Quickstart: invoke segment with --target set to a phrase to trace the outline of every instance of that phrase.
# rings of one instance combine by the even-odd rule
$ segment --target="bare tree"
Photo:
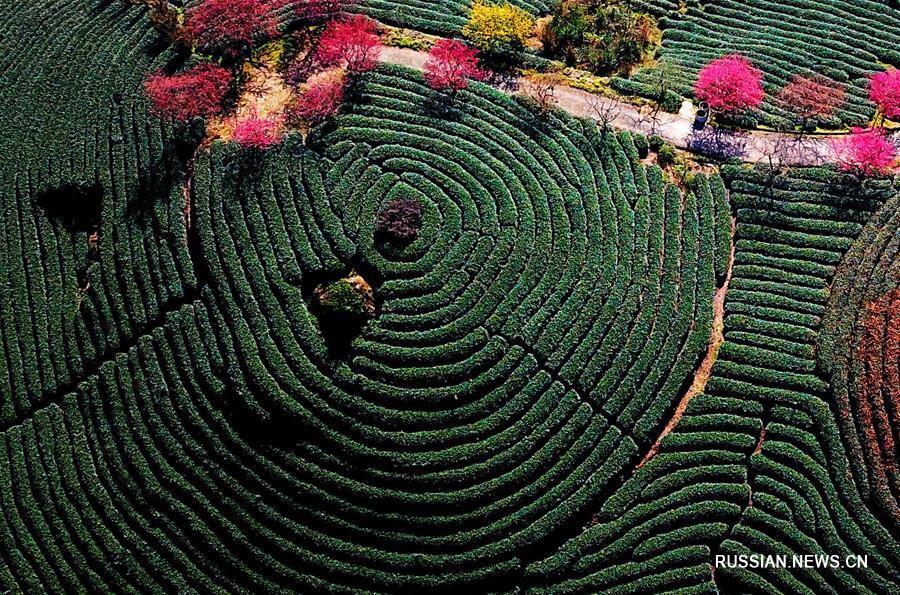
[[[548,116],[557,105],[555,94],[555,88],[552,81],[546,78],[539,78],[534,77],[523,79],[520,84],[520,94],[530,103],[534,106],[543,117]]]
[[[178,11],[175,7],[166,0],[129,0],[133,4],[141,4],[147,6],[149,11],[149,18],[152,26],[163,34],[171,41],[177,41],[180,37],[179,31],[180,25]]]
[[[601,137],[604,142],[607,133],[611,128],[612,123],[617,120],[621,113],[620,105],[615,99],[600,95],[592,95],[590,99],[590,108],[593,118],[600,124],[601,132]]]
[[[657,121],[659,113],[665,106],[668,95],[673,92],[673,88],[680,79],[684,77],[683,68],[677,63],[666,61],[661,61],[657,65],[651,72],[651,79],[649,83],[654,108],[651,114],[652,120]]]
[[[760,144],[760,151],[763,157],[763,163],[767,166],[769,178],[768,183],[770,186],[775,178],[783,173],[788,166],[793,162],[792,158],[796,151],[796,144],[795,139],[786,134],[777,134],[769,137],[763,138]]]

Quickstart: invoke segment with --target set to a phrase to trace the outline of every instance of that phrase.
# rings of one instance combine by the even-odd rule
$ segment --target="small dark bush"
[[[421,225],[424,208],[420,202],[413,199],[403,198],[391,202],[383,209],[379,215],[376,230],[379,235],[393,241],[404,243],[409,242],[416,238]]]
[[[682,96],[670,90],[666,90],[662,99],[660,102],[660,106],[663,112],[676,113],[680,110],[683,100]]]
[[[648,142],[651,151],[658,152],[663,145],[666,144],[664,139],[660,135],[654,134],[649,137]]]
[[[642,134],[635,134],[633,138],[633,142],[640,158],[643,159],[647,157],[649,153],[649,144],[646,136]]]

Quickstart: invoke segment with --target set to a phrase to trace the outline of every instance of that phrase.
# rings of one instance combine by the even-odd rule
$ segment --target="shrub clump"
[[[374,292],[369,284],[359,275],[354,274],[328,284],[319,285],[314,291],[314,296],[326,319],[332,322],[338,321],[345,322],[362,322],[372,317],[375,312]]]
[[[649,153],[649,145],[647,137],[641,134],[635,134],[633,138],[633,142],[640,158],[643,159],[647,157]]]
[[[570,67],[581,63],[595,73],[605,73],[629,68],[652,54],[661,41],[661,33],[656,20],[648,14],[634,11],[630,2],[619,0],[561,0],[551,11],[552,18],[542,34],[545,50],[554,56],[564,60]]]
[[[405,198],[392,201],[379,214],[376,231],[381,236],[400,243],[408,243],[416,238],[421,226],[424,209],[419,201]]]
[[[664,143],[657,152],[657,162],[662,167],[666,167],[675,164],[677,155],[676,154],[675,149],[670,143]]]
[[[497,54],[513,53],[523,49],[534,29],[534,18],[527,12],[521,8],[507,2],[503,4],[491,4],[480,0],[476,0],[473,4],[468,21],[462,31],[463,35],[478,48],[486,52]]]

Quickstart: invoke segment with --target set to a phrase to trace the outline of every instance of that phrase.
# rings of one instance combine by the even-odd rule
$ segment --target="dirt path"
[[[711,335],[706,355],[696,371],[692,384],[679,402],[674,413],[653,445],[641,461],[635,466],[635,471],[643,466],[657,453],[664,438],[676,427],[686,410],[689,403],[695,396],[702,394],[710,377],[713,365],[717,358],[719,350],[724,342],[724,306],[725,300],[732,276],[735,253],[734,235],[736,222],[732,219],[732,232],[731,253],[725,279],[721,287],[716,290],[713,299],[713,311],[714,315]]]
[[[642,109],[627,102],[610,99],[609,112],[614,115],[610,123],[617,128],[645,134],[658,134],[677,147],[696,153],[720,157],[738,157],[747,162],[767,162],[771,156],[777,156],[781,165],[808,166],[821,165],[831,157],[831,141],[835,136],[811,136],[798,143],[794,135],[760,131],[730,131],[708,127],[704,130],[694,131],[693,126],[695,109],[690,101],[685,101],[680,111],[676,114],[660,112],[654,119],[647,108]],[[597,119],[593,108],[598,96],[576,88],[561,85],[555,87],[555,98],[559,107],[575,116]],[[383,47],[380,60],[384,62],[402,65],[420,71],[424,70],[428,56],[426,52],[394,47]],[[504,88],[504,92],[514,94],[515,90]]]

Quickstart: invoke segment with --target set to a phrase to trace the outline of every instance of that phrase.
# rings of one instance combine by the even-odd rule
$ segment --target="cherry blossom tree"
[[[878,73],[871,76],[869,82],[869,98],[876,105],[883,117],[891,119],[900,120],[900,69],[890,69]]]
[[[290,120],[316,124],[324,121],[333,116],[339,111],[344,99],[346,80],[343,76],[332,76],[309,84],[297,98],[290,112]]]
[[[471,48],[461,41],[446,39],[442,39],[434,45],[425,66],[425,79],[432,88],[436,90],[449,92],[452,94],[467,88],[469,79],[483,78],[483,73],[478,64],[479,51],[475,48]]]
[[[802,120],[801,132],[806,129],[809,123],[821,118],[831,117],[846,102],[846,91],[843,85],[821,75],[806,76],[796,75],[787,86],[783,88],[778,97],[779,102],[787,110],[793,113]]]
[[[282,138],[282,130],[283,119],[275,116],[261,117],[256,112],[234,123],[231,138],[235,142],[246,148],[261,150],[266,150],[279,143]]]
[[[237,56],[247,52],[257,42],[267,40],[277,35],[277,23],[275,11],[285,6],[288,0],[204,0],[201,4],[187,11],[183,30],[186,39],[204,51],[222,53],[229,56]]]
[[[151,76],[145,83],[145,90],[151,102],[153,112],[160,116],[181,122],[185,122],[195,117],[210,117],[221,112],[223,103],[232,82],[232,75],[230,71],[217,65],[207,63],[199,65],[181,73],[171,76],[158,73]]]
[[[857,128],[852,129],[852,134],[836,140],[832,144],[838,168],[843,171],[866,177],[883,175],[887,175],[895,168],[897,160],[897,149],[888,136],[881,130],[872,128]]]
[[[764,95],[762,84],[762,73],[745,57],[734,54],[711,61],[700,71],[694,90],[697,98],[707,102],[710,108],[726,115],[732,116],[744,111],[757,108],[762,102]]]
[[[364,15],[351,15],[340,20],[329,23],[319,41],[317,55],[323,66],[345,66],[348,72],[356,74],[372,70],[376,66],[380,51],[381,45],[376,23]]]

